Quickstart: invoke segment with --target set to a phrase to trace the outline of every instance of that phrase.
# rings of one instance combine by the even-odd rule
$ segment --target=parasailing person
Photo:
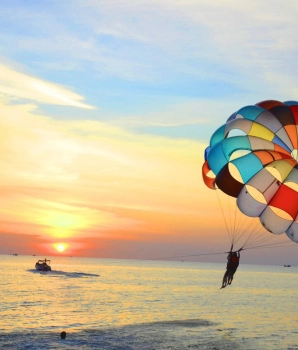
[[[233,244],[232,246],[229,253],[227,258],[228,260],[225,274],[224,275],[221,288],[220,289],[224,288],[232,283],[234,275],[239,265],[240,259],[240,251],[244,249],[243,248],[239,249],[240,250],[234,252],[232,251],[233,247]]]
[[[241,245],[244,250],[277,246],[278,243],[266,243],[284,232],[292,242],[298,243],[298,137],[297,133],[298,121],[298,101],[286,101],[266,100],[253,105],[243,107],[231,115],[212,135],[208,146],[205,151],[205,161],[202,168],[202,175],[205,185],[216,192],[232,247],[241,238],[245,240]],[[240,251],[233,252],[231,248],[228,258],[228,266],[223,281],[223,288],[232,283],[234,275],[239,265]],[[236,221],[238,213],[248,218],[258,218],[257,222],[259,229],[250,221],[248,226]],[[228,198],[233,199],[231,208]],[[220,193],[225,197],[220,202]],[[265,229],[264,233],[260,232],[260,228]],[[287,242],[283,242],[287,246]]]

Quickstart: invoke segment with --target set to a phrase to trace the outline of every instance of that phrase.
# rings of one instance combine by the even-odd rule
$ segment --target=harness
[[[231,261],[231,267],[236,268],[238,267],[239,263],[239,257],[235,256],[232,256]]]

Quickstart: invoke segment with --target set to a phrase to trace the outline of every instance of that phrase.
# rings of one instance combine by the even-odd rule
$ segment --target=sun
[[[63,252],[65,251],[66,247],[66,246],[67,245],[60,243],[55,246],[57,251],[62,253]]]

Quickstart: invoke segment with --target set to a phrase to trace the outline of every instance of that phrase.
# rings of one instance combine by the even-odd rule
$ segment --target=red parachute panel
[[[298,192],[291,188],[283,184],[282,184],[279,189],[271,200],[269,204],[269,205],[280,209],[286,212],[295,220],[297,214]]]

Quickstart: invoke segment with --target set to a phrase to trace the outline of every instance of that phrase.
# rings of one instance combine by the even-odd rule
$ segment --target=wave
[[[9,336],[0,332],[0,348],[13,348],[38,350],[42,348],[51,349],[87,349],[110,350],[172,350],[204,350],[219,349],[223,350],[244,348],[238,342],[228,337],[212,327],[213,323],[203,319],[187,319],[183,320],[175,320],[138,324],[127,325],[118,327],[95,329],[87,329],[76,331],[73,329],[63,329],[59,327],[54,330],[41,332],[37,330],[10,334]],[[60,331],[65,330],[67,335],[65,340],[60,340]],[[180,325],[182,328],[175,328]],[[199,327],[195,329],[189,327]]]
[[[38,271],[35,269],[29,269],[28,272],[40,274],[45,276],[54,277],[58,277],[63,276],[71,278],[85,278],[94,277],[98,277],[101,275],[88,273],[80,272],[69,272],[56,270],[46,271]]]
[[[178,320],[162,321],[154,322],[155,325],[159,325],[185,327],[198,327],[205,326],[203,327],[209,326],[216,325],[216,323],[206,320],[202,319],[186,319],[184,320]]]

